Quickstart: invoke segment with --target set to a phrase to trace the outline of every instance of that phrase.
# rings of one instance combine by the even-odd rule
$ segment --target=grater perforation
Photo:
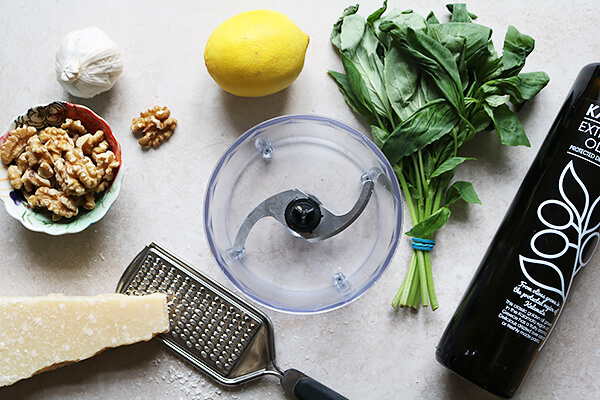
[[[164,340],[184,349],[197,359],[226,376],[233,370],[241,355],[257,333],[262,323],[259,319],[242,310],[216,291],[217,288],[198,282],[179,266],[175,267],[171,261],[149,250],[136,273],[122,290],[125,294],[132,295],[148,294],[158,292],[167,294],[170,322],[170,332],[162,336]]]

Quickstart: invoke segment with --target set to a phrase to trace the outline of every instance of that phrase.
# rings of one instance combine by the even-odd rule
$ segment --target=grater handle
[[[300,400],[349,400],[333,390],[295,369],[290,369],[286,371],[281,379],[281,383],[285,390],[297,397]]]

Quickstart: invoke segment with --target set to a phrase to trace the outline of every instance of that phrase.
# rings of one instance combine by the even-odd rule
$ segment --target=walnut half
[[[0,149],[0,157],[3,163],[8,165],[22,153],[26,146],[28,141],[37,131],[34,127],[26,126],[19,127],[11,131],[8,136],[6,141]]]
[[[55,222],[63,217],[70,218],[78,214],[79,209],[74,199],[68,196],[62,191],[53,188],[43,187],[39,187],[34,194],[28,197],[28,202],[32,207],[45,208],[53,213],[52,218]]]
[[[140,117],[137,117],[132,120],[131,130],[135,133],[144,135],[139,139],[139,143],[143,148],[157,147],[166,139],[171,138],[178,121],[170,116],[170,110],[165,106],[155,106],[140,113]]]

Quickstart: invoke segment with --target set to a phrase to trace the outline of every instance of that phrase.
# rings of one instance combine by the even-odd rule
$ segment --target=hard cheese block
[[[156,334],[167,331],[169,325],[166,294],[155,294],[143,296],[128,296],[120,294],[106,294],[87,297],[82,296],[76,297],[54,294],[41,297],[0,297],[0,386],[6,386],[41,372],[91,357],[104,349],[149,340]]]

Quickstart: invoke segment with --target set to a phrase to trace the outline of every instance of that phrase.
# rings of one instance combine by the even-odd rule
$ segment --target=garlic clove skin
[[[103,31],[96,27],[92,27],[68,33],[61,42],[55,58],[56,78],[61,85],[73,96],[83,98],[91,98],[112,88],[123,69],[123,64],[119,48]]]
[[[67,82],[71,82],[75,81],[78,77],[81,66],[79,63],[71,63],[69,64],[64,66],[60,74],[59,81]]]

